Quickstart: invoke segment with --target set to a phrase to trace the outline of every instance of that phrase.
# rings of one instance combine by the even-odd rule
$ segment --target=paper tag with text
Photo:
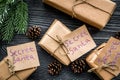
[[[16,67],[14,67],[14,71],[17,71],[30,68],[36,67],[40,65],[37,52],[35,44],[35,42],[28,42],[30,43],[26,43],[15,46],[7,47],[8,58],[9,57],[10,57],[12,62],[14,63],[12,64]]]
[[[120,46],[120,40],[119,40],[115,38],[111,37],[104,48],[103,49],[98,57],[95,61],[95,64],[99,66],[103,65],[104,64],[109,64],[114,66],[109,66],[115,68],[116,67],[117,68],[118,66],[119,69],[117,70],[111,70],[110,68],[106,68],[106,70],[115,75],[118,75],[120,71]]]
[[[64,37],[63,40],[64,44],[68,51],[68,54],[67,54],[70,60],[73,61],[77,59],[89,51],[95,47],[96,47],[96,45],[89,33],[85,25],[83,25],[83,26],[75,30],[69,34]]]

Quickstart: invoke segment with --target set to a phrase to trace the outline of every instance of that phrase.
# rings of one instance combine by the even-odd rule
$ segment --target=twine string
[[[72,7],[72,19],[73,17],[77,17],[77,16],[75,12],[75,7],[81,4],[85,4],[85,3],[91,6],[104,12],[110,15],[110,16],[113,15],[109,12],[97,7],[92,4],[88,2],[86,1],[88,0],[75,0],[74,3],[74,5]],[[78,1],[79,1],[79,2],[78,3]]]
[[[98,70],[99,73],[103,68],[106,71],[115,76],[118,76],[116,75],[112,72],[111,71],[116,71],[119,70],[119,67],[116,65],[115,64],[112,64],[112,62],[109,62],[109,63],[104,64],[98,67],[95,67],[88,70],[88,72],[92,72],[96,70]],[[111,71],[108,71],[111,70]],[[108,70],[109,69],[109,70]]]
[[[64,55],[68,54],[68,50],[64,44],[61,37],[57,35],[56,36],[57,40],[53,38],[53,37],[48,34],[46,34],[60,45],[54,50],[54,51],[52,55],[58,50],[58,53],[59,51],[59,55],[60,53],[62,56],[66,56]],[[63,48],[61,49],[65,52],[63,53],[67,53],[65,54],[63,54],[60,52],[61,51],[57,49],[61,48]]]
[[[13,64],[11,62],[8,58],[6,61],[5,61],[8,66],[8,68],[10,72],[10,75],[4,80],[9,80],[9,77],[10,79],[13,75],[17,77],[18,79],[19,80],[23,80],[15,73]]]

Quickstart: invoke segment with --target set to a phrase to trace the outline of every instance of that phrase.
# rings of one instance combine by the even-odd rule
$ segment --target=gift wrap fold
[[[36,67],[23,70],[17,71],[13,71],[11,70],[15,67],[13,66],[12,65],[10,61],[9,63],[9,59],[6,58],[4,59],[0,62],[0,80],[26,80],[37,68]]]
[[[92,72],[92,71],[96,73],[102,80],[110,80],[116,76],[112,74],[104,69],[103,68],[102,66],[100,70],[100,68],[101,67],[96,64],[95,65],[95,61],[101,53],[101,52],[106,45],[108,43],[104,43],[102,44],[94,50],[92,51],[90,55],[86,58],[86,60],[88,64],[91,68],[92,69],[88,70],[88,72]],[[99,67],[99,69],[97,69],[98,67]],[[107,67],[106,66],[106,68],[107,68]]]
[[[43,0],[43,2],[57,9],[63,11],[61,12],[67,13],[67,14],[72,16],[78,19],[91,25],[97,28],[102,29],[103,29],[109,20],[114,11],[116,7],[116,3],[115,3],[110,0]]]
[[[62,38],[64,36],[67,34],[71,33],[71,32],[66,26],[56,19],[55,21],[54,19],[54,21],[45,34],[38,44],[50,54],[54,57],[59,61],[65,65],[69,65],[70,63],[70,61],[64,50],[61,46],[61,42],[59,38],[58,37],[58,36]]]

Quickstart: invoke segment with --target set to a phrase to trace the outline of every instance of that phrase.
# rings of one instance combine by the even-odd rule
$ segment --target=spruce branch
[[[7,1],[6,4],[11,4],[15,2],[17,0],[5,0]]]
[[[7,5],[4,3],[0,3],[0,23],[1,25],[7,15],[7,12],[9,8],[8,5]]]
[[[13,37],[16,32],[18,33],[22,33],[23,34],[26,32],[27,28],[28,11],[28,8],[26,3],[24,2],[22,1],[24,0],[3,0],[3,1],[1,0],[0,5],[0,40],[7,41],[11,41]]]
[[[14,13],[13,15],[11,11],[8,15],[9,15],[8,18],[7,17],[3,23],[1,31],[2,37],[3,42],[4,41],[8,41],[8,42],[13,38],[14,34],[14,26],[13,22],[14,18]]]
[[[4,21],[8,14],[8,12],[10,9],[9,5],[13,4],[15,1],[13,0],[0,0],[0,30],[1,28],[2,22]]]
[[[28,22],[28,11],[27,4],[25,2],[22,1],[18,2],[18,3],[16,7],[15,14],[14,24],[15,26],[15,31],[20,34],[24,34],[25,33],[27,29],[27,24],[28,26],[27,22],[28,24],[27,20]]]

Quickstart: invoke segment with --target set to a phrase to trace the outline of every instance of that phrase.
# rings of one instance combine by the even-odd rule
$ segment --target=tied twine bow
[[[45,35],[47,35],[59,44],[59,45],[55,50],[53,53],[53,54],[50,55],[53,55],[57,50],[59,51],[59,55],[60,53],[63,57],[64,56],[69,53],[68,52],[68,51],[62,40],[62,38],[60,36],[56,35],[57,40],[52,37],[48,34]],[[63,49],[61,50],[65,51],[63,52],[67,54],[62,54],[58,49],[61,48]]]
[[[8,58],[6,61],[5,59],[5,61],[8,66],[10,72],[11,74],[4,80],[7,80],[14,75],[15,76],[19,79],[17,80],[23,80],[15,73],[13,64],[11,62]]]
[[[98,67],[93,68],[89,70],[88,71],[88,72],[92,72],[96,70],[98,70],[98,72],[103,69],[111,74],[115,76],[118,76],[107,69],[109,69],[113,71],[115,71],[119,70],[119,67],[117,65],[113,64],[112,63],[111,61],[110,63],[104,64]]]
[[[111,17],[112,14],[107,11],[103,10],[104,9],[99,8],[88,2],[86,1],[88,0],[76,0],[73,2],[75,2],[73,6],[72,7],[72,17],[76,17],[75,8],[77,6],[81,4],[84,4],[85,3],[91,6],[104,12],[110,15]],[[78,3],[78,1],[79,1],[79,2]]]

